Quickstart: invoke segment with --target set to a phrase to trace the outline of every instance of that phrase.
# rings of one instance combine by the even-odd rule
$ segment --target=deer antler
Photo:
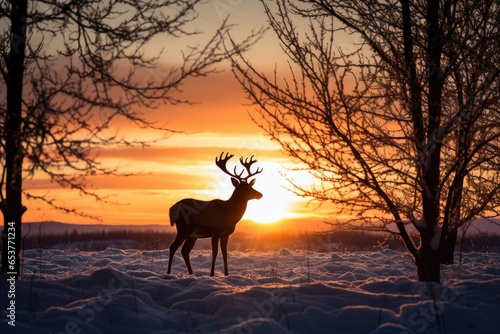
[[[237,174],[236,167],[234,169],[234,173],[229,172],[227,169],[226,165],[229,160],[235,155],[227,153],[226,154],[224,158],[223,156],[224,152],[222,152],[220,156],[215,158],[215,162],[218,167],[224,172],[232,177],[233,177],[241,181],[242,177],[243,171],[239,174]]]
[[[216,157],[215,162],[218,167],[224,172],[232,177],[237,179],[240,181],[246,182],[249,178],[258,174],[262,172],[264,168],[258,168],[253,174],[251,171],[251,166],[258,160],[253,159],[253,155],[249,158],[243,159],[243,157],[240,158],[240,162],[243,166],[246,169],[242,170],[238,175],[236,165],[234,168],[234,172],[232,173],[227,170],[226,163],[235,155],[227,153],[223,158],[224,152],[222,152],[219,157]],[[248,175],[246,177],[242,177],[245,170],[247,171]]]
[[[241,158],[240,156],[240,162],[245,168],[248,173],[248,177],[247,175],[243,180],[248,180],[249,178],[254,176],[262,172],[263,170],[263,168],[257,168],[257,169],[253,174],[251,171],[251,166],[258,161],[252,158],[254,157],[253,154],[250,158],[246,158],[244,161],[242,156]]]

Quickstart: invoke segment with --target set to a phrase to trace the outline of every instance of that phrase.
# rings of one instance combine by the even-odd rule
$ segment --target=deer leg
[[[221,239],[220,243],[221,245],[221,251],[223,256],[224,268],[224,275],[227,276],[228,276],[227,256],[227,248],[228,240],[229,236],[223,236]]]
[[[187,238],[181,250],[182,255],[186,264],[189,274],[193,274],[192,268],[191,268],[189,256],[190,252],[194,246],[197,239],[198,238],[191,237]]]
[[[168,269],[167,274],[170,274],[173,261],[174,255],[176,251],[184,241],[185,239],[184,234],[178,232],[178,233],[175,239],[171,245],[169,251],[169,256]]]
[[[170,247],[169,256],[169,260],[168,269],[167,273],[170,274],[174,255],[176,251],[189,236],[194,232],[198,225],[197,222],[186,220],[179,220],[176,222],[177,230],[177,235]]]
[[[218,252],[218,245],[220,236],[218,235],[213,235],[212,238],[211,242],[212,246],[212,262],[210,276],[214,276],[215,266],[216,259]]]

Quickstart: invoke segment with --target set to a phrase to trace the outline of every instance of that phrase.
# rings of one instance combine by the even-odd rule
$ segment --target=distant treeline
[[[292,250],[308,250],[318,252],[327,252],[374,251],[382,249],[405,250],[404,245],[400,240],[388,239],[384,235],[361,231],[338,231],[330,233],[272,233],[251,235],[237,232],[230,237],[228,248],[232,250],[247,251],[270,251],[285,248]],[[78,249],[82,251],[97,251],[109,248],[149,250],[159,250],[168,248],[175,237],[172,233],[152,231],[135,231],[125,230],[93,232],[66,232],[62,234],[45,234],[40,230],[31,233],[23,237],[23,245],[25,249]],[[465,238],[462,243],[459,237],[457,250],[461,250],[465,252],[478,251],[500,250],[500,235],[477,235]],[[210,241],[199,239],[195,249],[210,249]]]

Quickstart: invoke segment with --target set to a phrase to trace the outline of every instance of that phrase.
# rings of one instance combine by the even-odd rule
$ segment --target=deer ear
[[[234,187],[237,187],[240,183],[237,179],[233,178],[231,178],[231,181]]]
[[[249,184],[251,186],[253,186],[255,183],[256,179],[252,179]]]

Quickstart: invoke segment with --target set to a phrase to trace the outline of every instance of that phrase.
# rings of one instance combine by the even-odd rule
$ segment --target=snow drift
[[[1,333],[200,333],[398,333],[500,333],[500,253],[471,253],[464,256],[463,264],[443,267],[443,285],[427,284],[416,280],[414,264],[404,253],[388,250],[377,252],[335,253],[331,254],[300,251],[294,252],[284,249],[277,252],[233,252],[229,254],[229,277],[222,276],[222,259],[218,259],[215,278],[209,277],[210,251],[192,251],[191,259],[195,276],[189,276],[181,258],[176,255],[172,275],[165,275],[169,251],[144,251],[109,249],[101,252],[89,252],[50,250],[31,250],[24,253],[23,278],[16,282],[15,328],[11,326],[7,317],[6,280],[2,279],[2,309],[4,313],[0,323]]]

